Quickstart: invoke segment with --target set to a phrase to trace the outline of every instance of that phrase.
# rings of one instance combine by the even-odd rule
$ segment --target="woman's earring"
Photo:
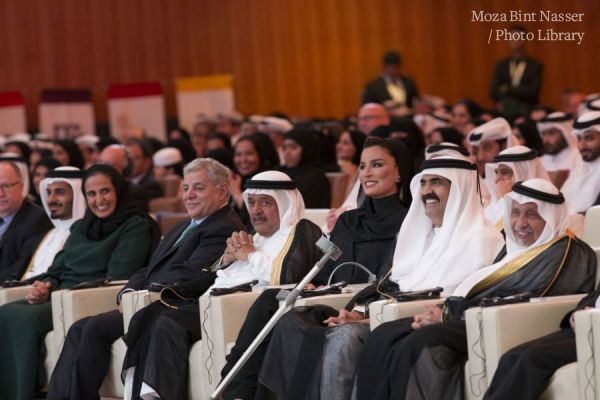
[[[399,176],[397,176],[396,181],[396,183],[400,183],[401,181],[401,177]]]

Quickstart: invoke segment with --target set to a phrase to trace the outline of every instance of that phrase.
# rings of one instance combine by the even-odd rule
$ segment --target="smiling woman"
[[[25,300],[4,305],[0,309],[0,350],[4,356],[0,359],[0,399],[29,400],[35,395],[38,358],[41,353],[40,344],[46,333],[52,329],[50,294],[53,290],[69,288],[77,284],[102,278],[125,279],[146,264],[148,257],[160,238],[158,226],[148,215],[131,204],[128,199],[128,184],[112,166],[96,165],[85,171],[82,190],[87,202],[88,207],[83,218],[73,223],[70,235],[62,250],[54,259],[47,272],[34,282]]]

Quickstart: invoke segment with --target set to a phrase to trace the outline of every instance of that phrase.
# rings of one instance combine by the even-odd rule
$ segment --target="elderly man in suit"
[[[23,189],[28,177],[23,175],[16,163],[8,158],[0,158],[0,282],[13,279],[19,279],[26,269],[36,248],[43,237],[52,227],[51,223],[43,209],[26,201],[25,194]]]
[[[167,284],[189,281],[197,282],[197,287],[209,288],[216,276],[209,267],[223,254],[226,247],[226,241],[233,233],[244,229],[244,225],[228,205],[229,191],[229,170],[213,159],[195,159],[184,168],[183,199],[190,219],[178,225],[165,236],[152,255],[147,267],[140,270],[130,278],[125,288],[119,295],[119,300],[123,292],[148,288],[152,282]],[[124,334],[121,312],[115,310],[103,314],[83,319],[74,324],[69,331],[59,359],[50,381],[47,399],[99,399],[98,391],[109,368],[111,344]]]

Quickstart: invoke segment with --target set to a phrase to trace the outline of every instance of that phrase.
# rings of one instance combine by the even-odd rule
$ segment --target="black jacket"
[[[387,86],[385,80],[381,77],[380,77],[369,82],[366,86],[361,99],[361,104],[370,103],[383,103],[391,98],[387,90]],[[414,81],[410,78],[406,76],[399,76],[404,86],[406,93],[406,104],[409,108],[413,106],[413,100],[419,96],[417,87]]]
[[[140,290],[148,287],[152,282],[167,284],[182,282],[187,282],[199,279],[206,282],[208,288],[214,280],[215,274],[206,270],[224,253],[226,246],[226,240],[234,232],[246,230],[244,226],[237,215],[230,206],[226,205],[212,214],[190,232],[186,236],[181,242],[174,246],[180,235],[190,222],[190,220],[186,220],[175,227],[165,236],[151,256],[148,266],[140,270],[130,278],[125,288]]]
[[[7,280],[18,280],[25,272],[32,257],[40,242],[45,235],[53,226],[50,220],[42,208],[26,201],[25,200],[21,207],[15,215],[10,225],[0,241],[0,282]]]

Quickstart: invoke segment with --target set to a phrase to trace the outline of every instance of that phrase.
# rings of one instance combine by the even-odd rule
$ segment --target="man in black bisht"
[[[385,323],[373,331],[367,340],[360,355],[356,381],[358,399],[445,399],[462,398],[463,366],[467,356],[466,326],[462,316],[467,308],[478,305],[483,298],[508,296],[527,291],[534,297],[553,296],[589,292],[593,288],[596,269],[595,254],[591,248],[568,231],[567,207],[563,196],[550,182],[539,179],[532,179],[521,183],[516,183],[507,198],[504,222],[506,237],[506,254],[501,260],[472,274],[464,280],[445,303],[443,316],[441,307],[433,307],[414,317]]]

